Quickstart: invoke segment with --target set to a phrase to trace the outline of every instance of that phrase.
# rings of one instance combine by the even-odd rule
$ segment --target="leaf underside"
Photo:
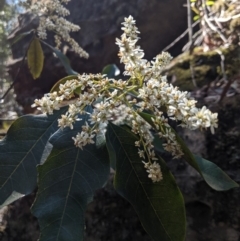
[[[180,191],[175,182],[174,178],[167,168],[164,162],[160,157],[158,161],[161,167],[163,175],[163,180],[154,184],[150,178],[149,178],[140,157],[139,158],[137,146],[135,148],[135,143],[138,139],[133,133],[123,128],[110,123],[107,130],[107,144],[109,141],[116,154],[116,173],[114,183],[114,185],[118,193],[131,203],[138,215],[143,226],[150,236],[156,241],[183,241],[185,237],[185,225],[186,227],[184,200]]]
[[[104,74],[107,75],[108,78],[116,78],[116,75],[117,77],[120,73],[120,71],[118,67],[114,64],[110,64],[106,66],[105,66],[102,71],[103,76]]]
[[[194,155],[195,160],[198,164],[201,170],[203,176],[205,180],[209,185],[211,187],[215,190],[220,191],[225,191],[230,189],[239,187],[239,185],[234,181],[214,163],[207,160],[199,156]]]
[[[50,142],[53,146],[52,152],[44,164],[38,167],[39,177],[38,190],[37,197],[32,209],[33,214],[37,217],[40,225],[41,231],[40,241],[79,241],[83,240],[84,228],[84,215],[87,204],[92,200],[95,190],[101,188],[107,181],[110,169],[109,162],[106,149],[98,148],[93,144],[87,145],[82,150],[74,146],[72,137],[76,136],[77,132],[86,121],[77,122],[73,130],[65,129],[62,131],[60,130],[51,137]]]
[[[49,116],[43,115],[33,116],[35,115],[27,115],[19,118],[12,124],[7,133],[7,135],[0,143],[0,207],[7,205],[20,197],[31,193],[36,188],[37,178],[37,172],[36,167],[40,162],[45,146],[49,138],[58,128],[57,120],[62,113],[66,111],[66,107],[58,111],[54,114]]]

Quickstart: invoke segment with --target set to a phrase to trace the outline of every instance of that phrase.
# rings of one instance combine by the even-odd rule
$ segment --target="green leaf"
[[[120,71],[118,67],[114,64],[110,64],[106,66],[105,66],[102,71],[102,75],[103,74],[107,75],[108,78],[114,78],[120,74]]]
[[[199,15],[195,15],[193,18],[194,21],[196,21],[200,19],[200,16]]]
[[[184,154],[184,159],[201,175],[209,186],[215,190],[220,191],[225,191],[230,189],[233,188],[239,187],[239,185],[235,182],[220,168],[215,164],[203,158],[193,155],[192,153],[181,138],[175,131],[172,127],[171,130],[175,133],[177,141],[181,146],[182,150]],[[151,125],[153,126],[153,123],[151,119],[154,116],[149,114],[142,112],[138,114],[144,119]]]
[[[14,122],[9,129],[5,138],[0,143],[0,208],[14,201],[22,196],[29,194],[36,188],[37,178],[37,172],[36,167],[40,162],[46,144],[51,134],[53,134],[58,128],[57,120],[62,113],[66,111],[66,108],[64,108],[50,116],[42,115],[35,116],[33,115],[28,115],[21,117]]]
[[[19,41],[26,36],[32,33],[33,32],[33,28],[32,30],[25,32],[22,33],[18,35],[11,40],[11,45],[13,45]]]
[[[106,182],[108,178],[110,169],[108,157],[106,148],[98,148],[93,144],[87,145],[82,150],[74,146],[74,142],[71,138],[75,136],[87,119],[82,116],[83,120],[76,123],[73,130],[68,129],[60,130],[51,137],[50,142],[53,146],[52,152],[44,164],[38,167],[39,178],[38,185],[39,187],[36,200],[32,209],[33,214],[37,217],[40,225],[41,231],[40,241],[56,240],[60,241],[82,241],[84,233],[84,214],[88,203],[92,200],[95,190],[101,188]]]
[[[240,187],[238,186],[240,185],[235,182],[224,172],[215,164],[199,156],[194,155],[195,160],[198,164],[201,170],[203,176],[206,182],[214,189],[218,191],[225,191],[230,189]]]
[[[134,143],[139,139],[132,132],[116,125],[109,123],[107,131],[107,143],[111,143],[116,155],[116,173],[114,183],[117,192],[130,202],[133,206],[138,215],[143,226],[154,241],[181,241],[185,240],[185,228],[186,224],[185,215],[184,201],[181,193],[175,182],[174,178],[166,166],[165,162],[161,158],[157,159],[162,168],[163,178],[162,182],[153,183],[151,179],[150,179],[138,154],[138,150]]]
[[[69,75],[78,75],[78,73],[71,68],[70,62],[66,55],[65,55],[60,51],[43,41],[41,39],[41,42],[52,50],[60,60],[65,69],[66,73]]]
[[[70,75],[68,76],[67,76],[63,78],[56,82],[52,88],[51,88],[50,92],[52,93],[56,91],[59,91],[59,87],[61,84],[65,84],[68,80],[72,80],[77,78],[77,75]]]
[[[42,49],[41,44],[38,38],[35,37],[30,44],[30,45],[27,52],[27,56],[28,66],[32,75],[34,79],[37,79],[40,75],[42,71],[43,67],[44,59],[44,55]]]
[[[158,135],[154,135],[153,145],[154,145],[155,150],[162,153],[166,152],[164,148],[163,147],[163,141]]]
[[[106,144],[106,145],[108,152],[110,161],[110,165],[115,171],[116,169],[116,162],[117,160],[116,153],[111,142],[110,143],[109,139],[107,139]]]
[[[194,168],[195,168],[204,179],[209,186],[213,189],[219,191],[225,191],[230,189],[233,188],[239,187],[239,185],[235,182],[220,168],[215,164],[205,159],[198,156],[192,154],[192,153],[178,134],[172,129],[175,132],[178,143],[180,144],[184,154],[184,159]]]
[[[206,0],[206,5],[209,6],[211,6],[215,4],[215,1],[209,1],[211,0],[207,1]]]

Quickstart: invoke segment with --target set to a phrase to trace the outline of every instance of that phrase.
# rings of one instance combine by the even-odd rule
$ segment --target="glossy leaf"
[[[60,60],[65,69],[66,73],[69,75],[77,75],[78,73],[71,68],[70,62],[67,56],[65,55],[60,51],[43,41],[41,39],[41,42],[52,50]]]
[[[37,79],[41,74],[43,68],[44,58],[43,50],[42,49],[41,44],[38,38],[35,37],[30,44],[30,45],[27,52],[27,56],[28,66],[31,73],[34,79]]]
[[[40,162],[46,144],[49,138],[58,128],[57,120],[62,113],[66,111],[66,108],[64,108],[54,114],[49,116],[43,115],[33,116],[35,115],[28,115],[21,117],[14,122],[9,129],[5,138],[0,143],[0,207],[7,205],[20,197],[31,193],[36,188],[37,178],[37,172],[36,167]]]
[[[41,231],[40,241],[82,241],[84,230],[84,214],[88,203],[92,200],[95,190],[101,188],[107,181],[110,169],[106,148],[98,148],[93,144],[87,145],[82,150],[74,146],[74,142],[72,138],[80,130],[82,125],[85,124],[86,119],[76,123],[73,130],[65,129],[62,131],[60,130],[51,137],[50,142],[53,146],[52,152],[44,164],[38,167],[39,179],[38,185],[39,187],[36,200],[32,209],[33,214],[37,217],[40,225]]]
[[[193,18],[194,21],[196,21],[200,19],[200,16],[199,15],[195,15]]]
[[[116,154],[116,173],[114,181],[114,185],[118,193],[130,202],[133,206],[138,215],[143,226],[154,241],[181,241],[185,240],[185,224],[186,226],[184,201],[181,193],[175,182],[174,178],[166,166],[164,161],[160,158],[158,160],[162,170],[163,176],[163,180],[154,184],[148,176],[141,159],[138,154],[138,149],[135,145],[135,143],[138,139],[132,132],[123,128],[110,123],[107,130],[107,143],[111,143],[112,146]]]
[[[215,190],[220,191],[225,191],[230,189],[233,188],[239,187],[239,185],[234,181],[220,168],[215,164],[214,163],[207,160],[198,156],[192,154],[192,153],[177,133],[175,132],[178,143],[180,144],[184,154],[184,159],[194,168],[195,168],[204,179],[209,186]]]
[[[67,76],[63,78],[56,82],[52,88],[51,88],[50,92],[52,93],[56,91],[59,91],[59,87],[61,84],[65,84],[68,80],[72,80],[77,78],[77,75],[70,75],[68,76]]]
[[[203,158],[193,155],[192,153],[181,138],[175,131],[172,127],[171,129],[175,133],[177,141],[181,146],[182,150],[184,154],[184,159],[201,175],[209,186],[215,190],[220,191],[225,191],[230,189],[233,188],[239,187],[239,185],[235,182],[220,168],[215,164]],[[151,119],[152,115],[145,113],[139,113],[140,116],[144,119],[151,125],[153,126],[153,123]]]
[[[118,67],[114,64],[110,64],[106,66],[105,66],[103,70],[102,69],[102,74],[108,75],[106,76],[109,78],[114,78],[120,74],[120,71]]]

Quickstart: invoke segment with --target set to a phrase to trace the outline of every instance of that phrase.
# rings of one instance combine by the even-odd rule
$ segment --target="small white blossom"
[[[145,154],[144,150],[138,149],[138,153],[140,157],[145,159]]]
[[[72,23],[64,18],[70,14],[69,10],[62,4],[66,4],[71,0],[64,0],[34,1],[28,1],[20,0],[20,4],[25,8],[28,9],[39,18],[39,25],[37,31],[39,38],[43,39],[47,39],[47,31],[51,31],[55,33],[55,39],[56,47],[59,48],[63,41],[68,43],[73,50],[75,52],[81,56],[81,57],[88,58],[88,53],[79,46],[79,45],[70,35],[71,32],[75,32],[80,30],[79,26]]]
[[[143,162],[144,164],[145,169],[146,167],[148,174],[149,172],[148,177],[154,182],[158,182],[162,180],[163,178],[163,177],[160,166],[158,163],[154,162],[152,164]]]
[[[78,75],[75,79],[69,80],[59,86],[59,91],[47,94],[40,100],[35,100],[34,106],[46,113],[51,114],[56,110],[60,108],[60,104],[65,100],[71,100],[68,110],[61,118],[58,122],[60,128],[68,127],[73,128],[75,123],[78,119],[79,114],[86,114],[85,110],[87,106],[92,105],[93,111],[89,114],[89,120],[82,127],[82,131],[73,138],[75,145],[82,149],[85,145],[94,143],[94,138],[97,132],[105,133],[109,120],[118,126],[124,124],[129,126],[131,130],[139,139],[134,143],[140,158],[148,161],[143,163],[150,179],[154,182],[158,182],[162,180],[162,174],[160,166],[156,161],[158,160],[153,145],[154,135],[160,137],[163,141],[163,148],[172,154],[173,158],[179,158],[183,155],[183,151],[177,140],[175,132],[170,126],[168,122],[169,119],[178,121],[182,127],[188,128],[192,130],[210,128],[212,134],[217,126],[217,113],[213,113],[204,106],[200,109],[196,107],[196,101],[190,98],[188,92],[184,92],[175,87],[167,82],[167,77],[161,75],[162,71],[171,60],[171,56],[164,52],[156,57],[150,62],[144,59],[144,52],[137,44],[139,31],[135,25],[135,20],[130,16],[124,20],[122,29],[124,32],[120,39],[116,39],[116,43],[119,47],[119,54],[120,60],[125,66],[125,70],[124,75],[130,76],[129,80],[120,80],[108,79],[105,75],[97,74],[86,74]],[[152,115],[151,121],[147,121],[138,114],[143,111],[149,111]],[[59,6],[60,2],[54,5],[55,1],[52,4],[51,8],[55,10],[58,5],[61,17],[69,13]],[[53,19],[56,17],[45,20],[49,28],[54,29],[57,22]],[[46,35],[46,28],[42,26],[41,33],[43,37]],[[62,19],[57,21],[62,23],[64,29],[67,23]],[[49,5],[43,5],[40,7],[48,9]],[[77,30],[71,25],[68,26],[73,31]],[[56,38],[59,45],[61,40]],[[73,46],[75,44],[70,41]]]
[[[82,131],[82,132],[77,134],[77,136],[72,138],[74,140],[74,144],[81,149],[83,149],[84,146],[88,144],[92,144],[95,143],[93,139],[95,136],[95,134],[89,134],[88,132]]]

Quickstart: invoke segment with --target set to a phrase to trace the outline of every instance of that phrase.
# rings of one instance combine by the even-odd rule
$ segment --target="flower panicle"
[[[37,34],[40,39],[47,39],[47,31],[51,31],[55,33],[55,40],[56,48],[60,48],[62,42],[67,42],[74,52],[80,55],[81,57],[88,58],[88,54],[70,35],[71,32],[75,32],[80,30],[79,26],[70,22],[66,18],[70,13],[68,9],[64,5],[68,3],[71,0],[60,0],[38,1],[20,0],[20,5],[27,9],[30,9],[31,12],[39,18],[39,25],[37,29]]]
[[[36,100],[33,106],[48,114],[52,114],[54,110],[58,110],[65,101],[71,101],[67,112],[60,118],[58,123],[60,128],[74,128],[74,123],[80,120],[78,115],[85,112],[86,106],[91,105],[93,110],[89,115],[88,125],[87,123],[83,126],[81,131],[73,139],[75,145],[83,150],[84,145],[93,144],[96,134],[100,132],[105,133],[109,120],[117,125],[126,124],[131,127],[131,131],[139,137],[135,144],[139,157],[142,160],[149,177],[153,182],[157,182],[161,181],[163,177],[153,143],[155,136],[159,137],[164,141],[163,148],[172,154],[173,158],[179,158],[183,156],[183,152],[181,147],[177,140],[175,132],[170,126],[168,122],[169,119],[180,122],[182,127],[193,130],[210,128],[213,134],[214,130],[218,126],[217,113],[213,113],[204,106],[200,109],[196,107],[196,101],[190,97],[189,93],[181,91],[177,88],[167,82],[167,77],[162,75],[162,70],[168,65],[172,58],[168,53],[164,52],[156,56],[152,61],[143,60],[144,52],[137,44],[139,31],[135,25],[135,21],[131,15],[124,21],[122,29],[124,32],[120,39],[116,39],[116,43],[119,47],[119,54],[120,60],[125,66],[125,70],[124,74],[130,76],[129,80],[119,80],[109,79],[106,75],[96,74],[86,74],[78,75],[76,79],[69,80],[59,86],[59,91],[46,94],[42,99]],[[138,113],[147,110],[152,114],[151,123],[142,118]],[[76,96],[75,89],[80,90],[80,94]],[[133,90],[134,97],[131,96]]]

